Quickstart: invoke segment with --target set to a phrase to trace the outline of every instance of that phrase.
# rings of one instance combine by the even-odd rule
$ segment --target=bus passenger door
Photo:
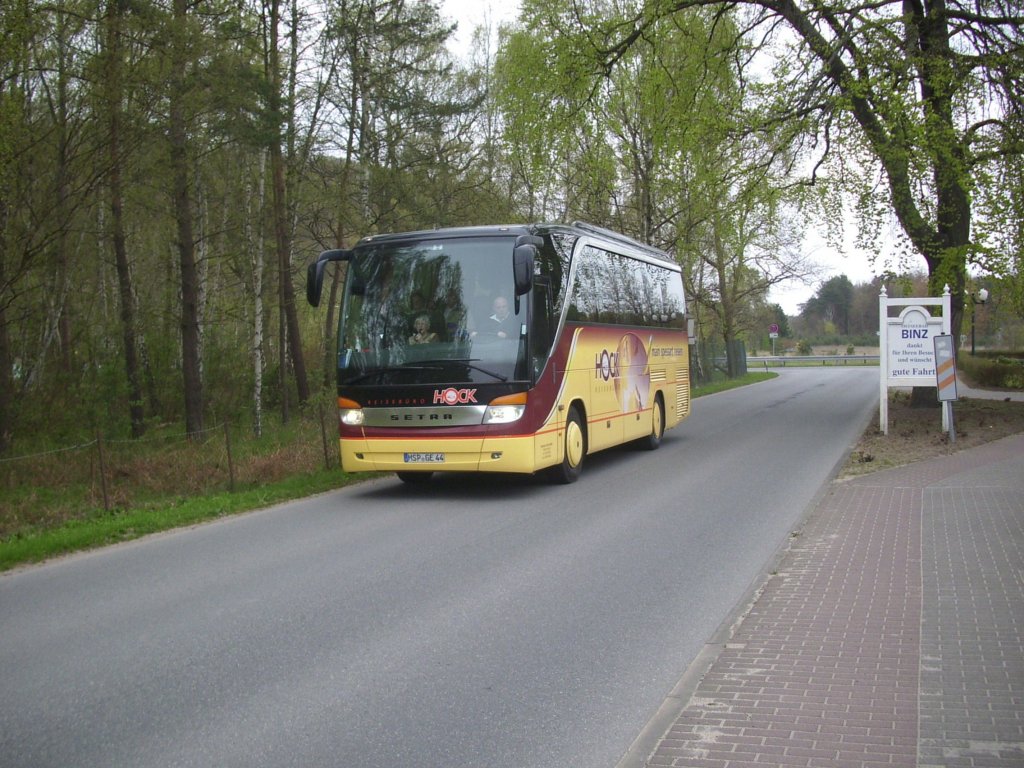
[[[589,449],[594,451],[620,444],[623,440],[623,414],[619,404],[620,372],[618,368],[618,358],[617,341],[601,331],[593,332],[596,343],[591,347],[594,357],[591,363],[588,421]]]

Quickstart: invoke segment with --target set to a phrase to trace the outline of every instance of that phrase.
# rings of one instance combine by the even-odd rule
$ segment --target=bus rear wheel
[[[562,484],[569,484],[575,482],[580,476],[586,452],[586,436],[581,417],[577,408],[573,406],[569,411],[565,426],[565,442],[562,462],[553,468],[555,481]]]
[[[428,482],[431,478],[434,472],[425,471],[419,472],[399,471],[395,473],[399,479],[404,483],[411,484],[420,484]]]
[[[646,450],[655,450],[660,446],[664,432],[665,427],[664,406],[660,393],[655,399],[652,409],[652,432],[645,437],[640,439],[639,443],[640,447]]]

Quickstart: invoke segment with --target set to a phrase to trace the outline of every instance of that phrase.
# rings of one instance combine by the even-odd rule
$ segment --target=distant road
[[[877,367],[783,369],[774,381],[698,399],[691,418],[669,433],[659,451],[618,450],[590,457],[578,484],[555,487],[531,478],[443,477],[423,487],[404,486],[392,477],[270,509],[0,576],[0,762],[6,767],[128,766],[426,768],[614,767],[716,627],[725,620],[793,528],[877,407]]]

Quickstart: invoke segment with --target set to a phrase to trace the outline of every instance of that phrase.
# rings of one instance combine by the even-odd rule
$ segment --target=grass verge
[[[726,379],[716,380],[709,383],[693,388],[692,395],[694,398],[712,394],[776,378],[780,374],[773,372],[748,372],[745,376],[732,379]]]
[[[53,528],[28,528],[0,542],[0,571],[76,552],[136,539],[150,534],[210,521],[227,516],[258,509],[278,503],[336,489],[362,479],[363,475],[348,475],[337,470],[322,469],[314,473],[290,477],[284,480],[231,493],[224,491],[202,496],[183,498],[133,509],[99,510],[86,517],[67,521]]]

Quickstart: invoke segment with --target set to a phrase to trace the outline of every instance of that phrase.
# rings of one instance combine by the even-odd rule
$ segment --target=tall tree
[[[203,431],[204,413],[200,326],[200,280],[196,256],[191,188],[187,100],[189,95],[188,70],[192,63],[190,41],[191,23],[188,0],[173,0],[170,24],[168,137],[170,148],[170,159],[181,288],[180,323],[186,433],[194,438]]]
[[[946,282],[952,287],[953,335],[959,334],[964,304],[964,285],[967,262],[986,264],[994,243],[993,231],[1016,227],[1022,212],[1001,184],[1006,166],[1019,160],[1024,144],[1024,18],[1018,3],[1002,0],[975,3],[964,0],[886,0],[876,3],[800,3],[795,0],[749,0],[738,4],[696,0],[657,0],[637,9],[628,26],[604,24],[600,47],[610,66],[647,38],[649,28],[696,7],[710,7],[721,15],[738,6],[752,9],[746,28],[786,50],[778,60],[771,81],[764,84],[768,109],[751,128],[788,131],[794,139],[812,137],[808,151],[813,178],[828,166],[844,184],[858,178],[862,207],[877,228],[877,213],[888,209],[928,267],[932,291],[940,292]],[[975,227],[973,200],[986,200],[984,227]],[[875,169],[884,183],[877,185],[859,169]],[[1008,221],[992,215],[999,209],[1013,212]]]
[[[28,1],[13,0],[0,3],[0,176],[0,451],[7,446],[12,435],[17,400],[28,389],[43,383],[50,350],[60,341],[64,370],[68,371],[67,317],[73,261],[71,257],[73,219],[90,189],[90,179],[76,176],[94,161],[78,144],[88,120],[82,109],[76,69],[86,56],[77,54],[83,41],[83,13],[62,3],[38,8]]]
[[[329,86],[325,95],[336,117],[325,129],[325,144],[331,151],[315,163],[325,186],[334,195],[333,207],[310,226],[324,247],[346,247],[362,233],[457,223],[458,218],[479,215],[483,183],[471,180],[473,109],[481,100],[475,82],[455,70],[444,46],[454,27],[443,22],[434,3],[411,4],[400,0],[334,0],[329,6],[329,21],[324,37],[323,80]],[[334,328],[333,309],[343,267],[333,271],[324,342],[329,341]],[[333,366],[325,367],[325,381],[329,380]]]
[[[110,228],[119,288],[120,312],[124,360],[128,385],[129,414],[132,437],[139,437],[144,434],[145,428],[140,365],[139,361],[134,292],[126,242],[126,227],[124,214],[122,138],[123,110],[123,27],[127,6],[126,0],[108,0],[105,19],[106,28],[103,75],[105,106],[109,120],[107,141],[108,155],[107,185],[110,202]]]
[[[644,39],[623,50],[613,66],[602,60],[593,30],[606,26],[616,30],[628,21],[622,3],[533,0],[525,3],[520,27],[505,43],[497,64],[507,125],[506,141],[532,177],[531,188],[543,189],[546,184],[564,184],[553,196],[565,206],[559,213],[575,217],[586,211],[603,223],[675,252],[686,268],[688,293],[696,301],[695,316],[714,315],[717,322],[700,324],[702,329],[714,327],[731,343],[747,330],[772,284],[804,276],[810,268],[793,244],[800,234],[794,217],[786,218],[787,202],[781,182],[762,159],[780,150],[736,129],[732,116],[741,108],[746,87],[729,52],[737,33],[727,19],[713,19],[694,10],[644,27]],[[736,347],[728,343],[730,361]]]
[[[835,332],[845,335],[850,334],[850,318],[854,296],[854,286],[846,275],[841,275],[829,279],[820,286],[816,293],[804,306],[802,315],[806,317],[815,317],[823,321],[826,325],[831,324]]]
[[[288,396],[285,376],[290,363],[293,370],[300,404],[309,399],[309,389],[291,271],[291,249],[292,245],[286,149],[293,155],[295,126],[294,77],[286,78],[280,52],[282,47],[291,52],[287,63],[292,72],[297,65],[297,37],[299,33],[294,19],[289,28],[288,45],[284,46],[281,38],[282,12],[282,0],[270,0],[266,52],[266,73],[268,88],[268,112],[273,130],[268,134],[272,198],[272,212],[278,268],[280,323],[280,344],[279,355],[283,417],[288,420]]]
[[[16,163],[19,153],[19,140],[23,135],[23,98],[21,92],[21,80],[27,64],[31,23],[30,5],[28,0],[0,0],[0,99],[0,453],[6,451],[12,438],[15,398],[12,343],[8,310],[13,300],[15,269],[11,263],[16,247],[15,238],[10,236],[16,197],[15,188],[20,170]]]

